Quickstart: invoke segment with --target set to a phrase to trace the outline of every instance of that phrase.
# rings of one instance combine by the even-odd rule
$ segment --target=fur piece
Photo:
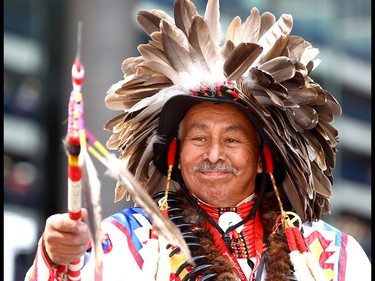
[[[181,203],[177,204],[172,202],[169,204],[169,208],[180,206],[183,210],[182,214],[184,218],[183,219],[184,223],[192,224],[190,228],[193,233],[199,240],[201,246],[191,251],[192,257],[203,255],[207,257],[203,259],[197,260],[196,265],[210,264],[213,266],[208,268],[201,272],[201,277],[212,273],[216,273],[217,275],[214,280],[236,281],[237,280],[233,271],[232,265],[227,261],[214,244],[213,237],[209,230],[204,228],[205,221],[199,210],[194,207],[182,196],[176,193]]]
[[[266,237],[267,251],[265,254],[265,268],[267,272],[266,281],[287,281],[292,275],[293,266],[289,256],[289,248],[286,240],[284,236],[274,233],[274,225],[280,212],[276,196],[272,191],[264,195],[260,205],[259,210],[264,230],[264,236]],[[289,208],[286,203],[283,208]]]
[[[288,246],[283,236],[276,234],[271,234],[268,238],[268,250],[265,257],[265,267],[267,272],[266,281],[288,281],[290,276],[292,276],[292,269],[293,267],[289,257],[288,250]]]

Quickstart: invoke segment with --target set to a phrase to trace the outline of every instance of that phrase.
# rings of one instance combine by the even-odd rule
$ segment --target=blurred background
[[[173,15],[173,1],[97,0],[4,0],[4,7],[4,264],[4,281],[23,280],[26,271],[32,264],[38,240],[43,230],[45,220],[49,215],[67,210],[67,161],[62,142],[66,134],[68,98],[72,89],[71,70],[76,52],[78,22],[82,21],[82,45],[81,60],[86,70],[83,85],[85,125],[103,145],[111,134],[103,129],[105,122],[119,113],[108,110],[103,103],[109,87],[122,78],[121,63],[126,57],[139,55],[136,48],[138,44],[147,42],[148,38],[136,23],[136,14],[139,9],[162,9]],[[221,2],[221,20],[224,31],[234,15],[240,15],[243,21],[248,16],[252,7],[256,6],[262,12],[271,11],[278,19],[282,13],[292,14],[294,21],[293,34],[302,36],[320,50],[319,58],[323,61],[313,74],[312,78],[334,95],[343,106],[343,115],[334,122],[340,133],[332,201],[332,215],[323,218],[356,238],[371,259],[371,81],[371,0],[263,1],[233,0]],[[115,181],[107,175],[101,163],[94,160],[102,183],[103,218],[132,204],[124,201],[113,203]],[[198,10],[203,13],[207,1],[194,0]]]

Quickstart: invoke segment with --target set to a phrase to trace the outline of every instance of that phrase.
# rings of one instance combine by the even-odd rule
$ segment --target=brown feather
[[[282,56],[281,57],[277,57],[269,60],[258,67],[260,69],[264,71],[267,71],[274,79],[275,80],[281,82],[292,78],[295,74],[295,69],[293,64],[288,57]]]
[[[208,0],[207,3],[205,12],[204,16],[204,20],[206,21],[209,31],[209,35],[210,34],[213,41],[216,46],[219,47],[222,37],[221,31],[222,32],[221,28],[220,17],[219,5],[219,1],[215,0]]]
[[[209,27],[202,17],[198,16],[194,16],[192,24],[191,29],[188,39],[191,46],[193,48],[198,61],[199,61],[201,67],[206,69],[206,71],[214,74],[217,68],[217,64],[220,58],[219,48],[215,44],[210,35]]]
[[[241,43],[234,48],[234,49],[226,59],[224,65],[224,71],[227,77],[227,80],[236,80],[249,68],[259,55],[262,51],[262,47],[256,44],[250,43]]]
[[[126,118],[126,116],[129,114],[125,112],[124,112],[112,118],[105,123],[104,128],[105,130],[112,131],[116,133],[119,131],[116,129],[115,128],[120,125],[121,126]]]
[[[244,42],[253,43],[258,43],[261,23],[261,19],[260,14],[258,9],[254,7],[254,8],[251,9],[251,12],[249,16],[248,16],[243,24],[242,29],[243,35],[242,37]]]
[[[264,12],[261,16],[261,22],[259,32],[259,41],[267,31],[275,24],[276,20],[275,16],[272,13],[268,12]]]
[[[140,56],[138,57],[131,57],[124,60],[121,66],[121,69],[124,74],[124,77],[129,76],[136,73],[138,65],[144,61],[144,58]]]
[[[172,81],[176,84],[178,83],[180,78],[179,74],[179,70],[175,68],[175,67],[168,57],[167,57],[165,52],[150,45],[140,45],[138,48],[139,51],[145,59],[145,62],[141,63],[140,65],[148,68],[156,70],[158,72],[162,73]]]
[[[173,23],[174,21],[167,13],[161,10],[143,11],[144,10],[140,11],[139,11],[136,19],[139,25],[145,30],[147,34],[151,35],[152,33],[157,32],[160,30],[160,21],[163,19]]]
[[[192,24],[192,20],[194,16],[198,14],[195,6],[191,1],[187,0],[175,0],[174,5],[174,14],[175,24],[185,35],[187,38],[189,35],[190,29]]]
[[[323,197],[327,199],[330,199],[332,195],[332,183],[322,171],[320,167],[319,167],[314,163],[313,162],[311,166],[312,168],[312,174],[314,182],[315,192]]]
[[[162,21],[161,27],[162,33],[162,40],[165,52],[165,54],[168,59],[169,63],[177,73],[189,73],[189,74],[194,72],[192,59],[189,52],[189,43],[184,33],[179,29],[175,28],[166,21]],[[183,81],[175,81],[175,84],[179,84]],[[173,79],[170,80],[174,81]]]
[[[236,16],[231,22],[228,27],[226,35],[225,41],[229,40],[233,42],[235,46],[242,42],[242,27],[241,18],[238,16]]]
[[[224,44],[224,45],[221,50],[221,54],[224,59],[227,59],[230,54],[231,54],[235,47],[234,43],[231,41],[230,40],[226,40]]]
[[[301,105],[297,108],[290,108],[286,111],[289,121],[296,130],[296,131],[301,132],[304,130],[309,130],[313,128],[314,128],[318,121],[318,115],[315,109],[312,108],[308,106]]]

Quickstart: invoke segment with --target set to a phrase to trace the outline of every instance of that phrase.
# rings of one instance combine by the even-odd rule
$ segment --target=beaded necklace
[[[197,203],[215,223],[213,224],[207,219],[204,226],[209,229],[213,236],[215,245],[222,253],[230,251],[231,255],[230,259],[234,258],[239,259],[247,259],[249,265],[252,269],[252,275],[253,277],[259,266],[261,255],[266,251],[266,247],[263,241],[263,228],[257,211],[250,219],[248,217],[254,205],[255,195],[251,195],[235,207],[214,207],[196,198],[195,197]],[[227,232],[227,229],[234,225],[239,224],[244,221],[246,222]],[[255,264],[249,259],[255,257]],[[222,231],[218,231],[218,227],[220,227]],[[222,235],[223,231],[227,235]]]

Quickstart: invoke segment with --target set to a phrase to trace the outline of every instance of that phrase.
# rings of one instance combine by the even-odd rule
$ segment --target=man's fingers
[[[87,222],[88,216],[88,212],[86,208],[81,208],[81,220],[85,222]]]

